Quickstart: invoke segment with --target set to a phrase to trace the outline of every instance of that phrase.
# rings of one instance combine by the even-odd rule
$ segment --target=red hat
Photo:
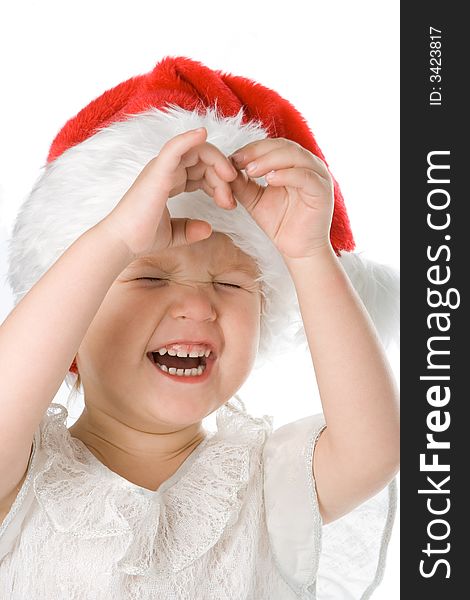
[[[205,111],[209,107],[217,107],[219,113],[226,117],[235,116],[242,108],[244,113],[242,122],[259,121],[270,137],[282,137],[296,142],[326,162],[325,158],[304,118],[294,106],[276,92],[254,81],[244,77],[225,73],[220,70],[212,70],[201,63],[185,57],[165,57],[149,73],[133,77],[108,90],[91,102],[76,115],[67,122],[56,136],[50,148],[47,161],[51,162],[65,151],[89,138],[100,129],[152,108],[164,109],[167,105],[172,104],[190,111]],[[331,244],[338,256],[340,250],[353,251],[355,246],[343,197],[338,184],[332,175],[334,183],[334,210],[330,232]]]

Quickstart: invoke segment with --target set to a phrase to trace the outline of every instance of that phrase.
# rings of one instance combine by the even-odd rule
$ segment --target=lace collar
[[[253,449],[262,445],[268,432],[272,432],[272,416],[258,418],[249,415],[242,400],[236,396],[216,410],[217,432],[210,432],[169,479],[162,483],[156,491],[148,490],[128,481],[102,464],[81,441],[71,436],[66,426],[68,410],[60,404],[51,404],[43,425],[41,446],[46,456],[43,467],[34,479],[34,492],[55,530],[78,538],[93,539],[114,536],[125,536],[129,539],[125,552],[116,565],[120,571],[132,575],[143,575],[150,569],[154,572],[179,571],[209,550],[218,540],[227,526],[237,521],[250,476],[250,456]]]

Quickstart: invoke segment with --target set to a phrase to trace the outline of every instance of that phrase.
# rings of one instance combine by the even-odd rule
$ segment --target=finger
[[[321,177],[325,179],[329,179],[329,173],[324,165],[312,159],[313,155],[301,149],[297,151],[290,146],[284,146],[275,149],[259,157],[254,161],[252,161],[246,165],[246,172],[252,177],[261,177],[272,170],[277,170],[293,168],[305,168],[316,172]]]
[[[225,181],[219,175],[217,170],[212,166],[203,161],[200,155],[200,149],[196,148],[193,152],[189,152],[182,160],[182,164],[186,167],[186,176],[189,181],[198,181],[204,177],[208,168],[210,168],[216,175],[220,181]],[[230,161],[229,161],[231,170],[229,180],[235,179],[237,172]],[[224,158],[224,161],[229,159]],[[195,163],[193,159],[197,160]]]
[[[231,188],[229,184],[221,179],[213,167],[208,166],[205,172],[204,177],[210,187],[214,189],[214,200],[224,208],[232,208],[236,203],[233,197]]]
[[[264,138],[264,139],[251,142],[239,148],[228,157],[234,161],[234,162],[238,168],[244,168],[245,165],[265,153],[280,147],[285,144],[287,140],[284,138]]]
[[[180,164],[183,156],[187,153],[194,147],[201,144],[207,138],[207,130],[203,128],[192,130],[180,134],[176,135],[164,144],[155,160],[161,170],[165,172],[174,172]]]
[[[301,190],[308,195],[317,197],[325,194],[325,190],[332,191],[333,187],[331,177],[327,180],[312,169],[301,168],[291,168],[274,171],[267,173],[266,180],[271,186],[286,186],[296,188]]]
[[[188,181],[199,181],[203,178],[207,168],[209,166],[203,162],[199,160],[199,156],[197,163],[194,165],[186,167],[186,173]]]
[[[259,184],[248,176],[245,172],[239,171],[236,179],[230,183],[233,194],[238,201],[251,213],[265,190],[265,186]]]
[[[223,180],[218,174],[214,167],[202,161],[186,169],[187,174],[186,191],[191,191],[202,188],[202,180],[205,178],[207,182],[212,189],[221,188],[214,197],[218,203],[224,208],[231,208],[236,206],[229,183]],[[233,173],[238,173],[231,163],[230,164],[232,170],[233,168]],[[234,177],[230,176],[231,181],[237,176]]]
[[[226,192],[217,187],[213,188],[208,184],[206,179],[201,179],[203,180],[189,182],[186,188],[186,191],[193,191],[201,189],[210,197],[222,208],[230,210],[236,208],[237,205],[232,193],[230,203],[227,203]]]
[[[197,153],[200,161],[213,168],[221,179],[228,182],[234,180],[237,175],[237,171],[229,159],[214,145],[207,142],[202,144],[189,153],[189,158],[191,161],[193,153]]]
[[[171,218],[172,232],[171,246],[176,246],[187,245],[208,238],[212,233],[212,227],[208,222],[196,219],[180,218]]]
[[[164,144],[158,155],[147,164],[142,173],[142,184],[148,189],[145,191],[155,194],[156,198],[166,198],[175,194],[174,176],[179,170],[184,169],[181,164],[181,157],[193,147],[202,143],[207,135],[207,131],[204,127],[196,130],[191,130],[178,135],[172,138]],[[184,178],[177,184],[176,189],[183,183]]]
[[[260,177],[270,170],[283,168],[300,167],[312,168],[318,172],[322,177],[329,178],[330,175],[327,166],[322,159],[312,153],[297,143],[283,138],[267,138],[246,145],[235,152],[230,157],[238,169],[246,169],[250,176]]]
[[[186,187],[185,191],[189,192],[194,191],[201,189],[208,195],[213,198],[214,194],[214,189],[209,185],[205,179],[198,180],[194,180],[188,181]]]
[[[213,198],[216,203],[222,208],[227,209],[232,209],[236,207],[236,202],[231,189],[228,183],[220,180],[212,168],[205,166],[204,175],[200,180],[188,179],[186,183],[185,191],[189,192],[201,189],[209,196]],[[209,169],[210,171],[209,179],[205,176]]]
[[[181,163],[191,175],[191,177],[197,179],[201,177],[203,170],[206,165],[214,168],[219,176],[226,181],[232,181],[236,176],[236,170],[230,160],[215,146],[206,142],[193,148],[182,157]]]

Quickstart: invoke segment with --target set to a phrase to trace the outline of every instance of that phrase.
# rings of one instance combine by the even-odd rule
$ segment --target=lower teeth
[[[173,367],[168,368],[166,365],[161,365],[158,363],[155,364],[163,371],[168,373],[172,375],[181,376],[197,376],[201,375],[204,371],[207,365],[200,365],[196,368],[188,369],[177,369]]]

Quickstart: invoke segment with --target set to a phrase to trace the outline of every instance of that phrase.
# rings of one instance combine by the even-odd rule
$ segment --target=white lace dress
[[[247,413],[242,400],[233,398],[216,411],[217,432],[210,432],[173,475],[154,492],[132,483],[104,466],[79,439],[72,438],[66,426],[68,412],[61,404],[51,404],[36,433],[26,479],[16,500],[0,528],[0,598],[6,600],[284,600],[297,599],[344,600],[369,598],[382,578],[386,551],[396,510],[396,481],[343,518],[322,527],[312,475],[312,460],[315,443],[325,424],[321,414],[303,418],[272,431],[272,417],[255,418]]]

